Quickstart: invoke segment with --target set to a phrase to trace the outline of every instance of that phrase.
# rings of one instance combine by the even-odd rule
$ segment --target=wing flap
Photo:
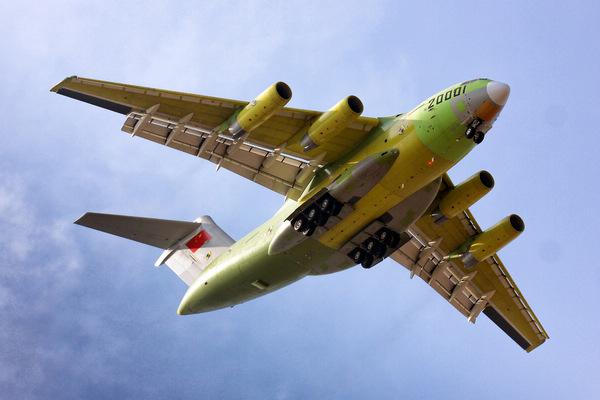
[[[75,222],[76,224],[139,242],[145,244],[163,249],[168,249],[196,230],[200,225],[200,223],[138,217],[124,216],[120,215],[93,213],[87,213]]]
[[[177,122],[157,117],[152,117],[142,130],[137,132],[136,135],[159,144],[164,145],[207,160],[217,165],[217,169],[224,168],[244,177],[283,195],[289,195],[292,190],[297,193],[303,189],[303,184],[297,182],[297,177],[301,171],[308,167],[307,163],[297,159],[278,154],[276,150],[258,147],[246,142],[235,143],[231,138],[217,134],[197,125],[187,125],[171,136],[177,126]],[[132,112],[122,127],[123,131],[132,134],[136,126],[142,119],[144,114]],[[215,136],[211,143],[210,137],[211,134]],[[273,162],[265,162],[268,158]],[[199,152],[203,146],[203,151]]]

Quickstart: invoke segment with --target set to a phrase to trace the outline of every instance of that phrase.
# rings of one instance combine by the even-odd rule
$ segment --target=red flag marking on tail
[[[194,253],[202,247],[205,243],[211,239],[212,239],[211,235],[205,230],[203,230],[195,236],[187,243],[186,244],[189,249]]]

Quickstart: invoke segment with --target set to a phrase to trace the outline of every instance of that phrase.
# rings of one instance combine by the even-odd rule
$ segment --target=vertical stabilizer
[[[200,225],[188,235],[177,243],[164,251],[160,258],[156,261],[156,266],[166,264],[189,286],[193,283],[203,270],[215,259],[235,243],[235,241],[217,225],[210,216],[203,216],[193,221]]]

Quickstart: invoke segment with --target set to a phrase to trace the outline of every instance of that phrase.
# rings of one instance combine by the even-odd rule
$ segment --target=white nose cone
[[[505,105],[510,93],[510,87],[506,84],[500,82],[494,81],[490,81],[487,85],[486,89],[489,97],[493,103],[494,103],[498,106],[502,107]]]

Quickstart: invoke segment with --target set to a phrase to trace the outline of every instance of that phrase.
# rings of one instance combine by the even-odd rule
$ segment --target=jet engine
[[[446,193],[441,199],[438,206],[431,215],[433,220],[436,225],[440,225],[444,222],[456,216],[471,206],[479,200],[493,188],[494,184],[494,180],[490,173],[486,171],[480,171],[462,183],[456,186]]]
[[[292,92],[288,85],[283,82],[277,82],[262,93],[251,102],[244,107],[234,118],[230,124],[228,129],[234,139],[241,137],[246,133],[258,127],[288,103],[292,96]]]
[[[504,247],[522,233],[524,229],[524,221],[517,215],[513,214],[505,218],[492,227],[480,234],[473,236],[457,249],[448,256],[449,259],[460,258],[465,264],[465,268],[470,268],[494,254]]]
[[[300,143],[303,148],[305,153],[311,151],[332,138],[357,119],[362,113],[364,108],[362,103],[358,97],[351,95],[342,100],[329,110],[321,115],[314,121],[310,125],[300,140]]]

